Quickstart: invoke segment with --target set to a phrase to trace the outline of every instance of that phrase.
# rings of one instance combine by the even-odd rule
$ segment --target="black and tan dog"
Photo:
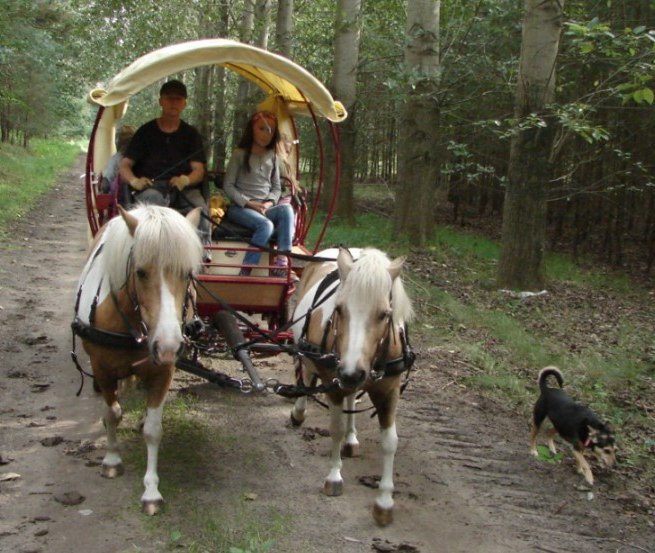
[[[538,455],[536,444],[541,425],[547,417],[555,427],[547,431],[549,450],[556,455],[554,437],[557,433],[570,444],[577,463],[578,472],[582,474],[589,485],[593,485],[594,480],[591,469],[583,454],[585,449],[590,449],[603,465],[609,468],[615,463],[615,455],[616,451],[615,440],[609,427],[601,421],[595,413],[590,409],[573,401],[561,388],[563,384],[563,378],[559,369],[553,366],[548,366],[541,370],[538,377],[540,396],[535,404],[533,413],[532,430],[530,438],[530,450],[534,457]],[[548,388],[547,381],[549,376],[554,376],[560,388]]]

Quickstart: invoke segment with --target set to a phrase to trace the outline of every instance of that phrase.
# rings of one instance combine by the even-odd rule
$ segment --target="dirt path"
[[[369,515],[375,491],[369,485],[380,472],[376,424],[366,414],[359,418],[361,457],[344,460],[344,496],[327,499],[318,492],[327,471],[327,413],[317,405],[311,405],[305,427],[295,430],[286,425],[291,403],[274,395],[247,397],[209,385],[187,375],[180,375],[171,396],[182,393],[193,396],[199,424],[210,433],[200,434],[196,444],[202,464],[189,465],[172,435],[165,433],[159,475],[170,491],[166,508],[154,526],[138,512],[141,469],[127,461],[125,476],[113,482],[100,477],[98,464],[104,442],[99,405],[88,380],[80,397],[74,396],[81,381],[70,360],[71,337],[69,329],[77,278],[85,256],[87,235],[80,179],[81,161],[39,205],[39,212],[15,225],[14,248],[0,253],[0,552],[37,553],[166,551],[171,532],[184,517],[243,510],[260,517],[282,516],[284,523],[273,551],[285,553],[391,551],[450,552],[611,552],[654,551],[654,523],[639,509],[619,474],[600,474],[593,501],[576,488],[581,483],[570,460],[557,467],[537,462],[526,453],[528,424],[506,408],[459,387],[458,380],[469,369],[454,355],[433,344],[418,344],[419,366],[401,402],[398,426],[400,441],[395,467],[397,492],[394,525],[380,530]],[[263,375],[291,381],[291,361],[286,356],[258,363]],[[182,536],[175,550],[187,550],[193,536]],[[77,494],[85,498],[77,505],[62,505]],[[128,447],[142,447],[136,436]]]

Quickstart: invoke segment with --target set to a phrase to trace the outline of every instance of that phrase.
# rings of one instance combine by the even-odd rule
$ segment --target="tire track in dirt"
[[[515,413],[463,389],[455,393],[446,393],[453,381],[448,367],[442,365],[436,374],[419,371],[406,394],[411,410],[404,409],[401,401],[401,427],[412,426],[414,440],[419,443],[428,465],[446,467],[462,485],[457,487],[472,503],[486,510],[491,518],[504,522],[508,533],[526,540],[533,551],[580,552],[617,551],[617,544],[624,545],[626,551],[648,551],[648,536],[655,537],[652,527],[642,526],[643,532],[635,531],[633,514],[621,512],[612,501],[615,478],[611,473],[596,472],[598,476],[593,501],[588,499],[586,492],[578,490],[583,479],[575,472],[570,453],[560,444],[566,460],[558,467],[535,460],[528,452],[529,421],[517,421]],[[610,527],[607,523],[608,517],[624,522]],[[438,470],[433,479],[438,480]],[[430,390],[442,390],[435,394]]]

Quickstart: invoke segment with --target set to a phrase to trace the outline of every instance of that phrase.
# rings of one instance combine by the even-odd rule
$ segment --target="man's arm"
[[[133,172],[134,160],[128,157],[124,157],[121,161],[119,169],[119,173],[122,179],[129,183],[131,187],[138,191],[140,191],[152,185],[152,181],[145,177],[137,177]]]

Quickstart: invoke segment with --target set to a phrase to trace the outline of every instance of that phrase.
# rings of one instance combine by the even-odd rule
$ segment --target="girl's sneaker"
[[[277,268],[271,269],[270,274],[273,277],[282,278],[286,278],[288,274],[288,261],[284,258],[277,258],[274,264]]]

